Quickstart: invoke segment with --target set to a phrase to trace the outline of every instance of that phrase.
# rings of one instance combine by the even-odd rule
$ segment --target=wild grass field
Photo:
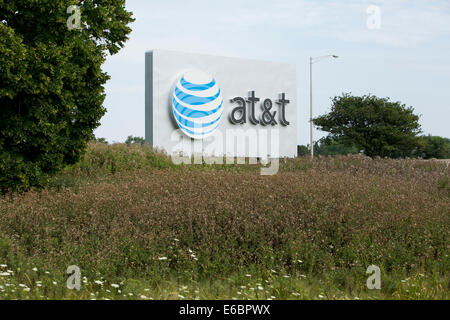
[[[258,166],[218,165],[174,166],[168,157],[147,147],[119,145],[91,144],[83,160],[52,178],[48,187],[19,194],[10,194],[0,199],[0,299],[450,299],[449,263],[450,199],[449,167],[446,163],[435,161],[373,159],[361,156],[352,156],[321,158],[312,161],[308,158],[282,160],[278,175],[261,177]],[[381,268],[381,290],[368,290],[366,268],[375,264]],[[81,268],[81,290],[68,290],[66,269],[73,264]]]

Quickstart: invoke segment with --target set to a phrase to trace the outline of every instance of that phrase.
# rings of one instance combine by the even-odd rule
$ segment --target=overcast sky
[[[106,86],[107,97],[105,103],[107,112],[96,132],[96,137],[104,137],[109,141],[123,142],[128,135],[145,136],[145,89],[144,84],[145,50],[162,49],[291,63],[297,65],[298,123],[298,144],[307,144],[309,140],[309,56],[335,54],[341,57],[336,60],[326,60],[314,65],[314,116],[326,113],[330,108],[330,98],[345,92],[360,95],[371,93],[381,97],[387,97],[413,107],[421,117],[423,133],[450,137],[450,0],[346,0],[281,0],[227,0],[189,1],[173,0],[157,1],[127,0],[127,8],[133,12],[136,20],[132,25],[133,31],[125,48],[118,54],[108,59],[103,69],[112,77]],[[379,29],[373,15],[366,12],[373,4],[381,9]],[[316,131],[316,137],[320,139],[325,133]]]

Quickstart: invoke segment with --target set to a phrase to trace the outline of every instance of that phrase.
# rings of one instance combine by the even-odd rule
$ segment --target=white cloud
[[[222,23],[229,24],[234,31],[240,28],[261,27],[269,25],[274,28],[291,32],[293,31],[306,36],[335,39],[350,42],[364,43],[373,42],[380,44],[394,46],[415,46],[441,36],[450,36],[450,6],[448,1],[423,1],[419,0],[401,1],[361,1],[356,0],[350,1],[316,1],[306,0],[300,1],[286,0],[279,3],[265,3],[258,7],[240,10],[238,14],[227,16],[221,18]],[[381,28],[377,30],[369,30],[366,26],[368,15],[366,10],[371,5],[379,6],[381,10]]]

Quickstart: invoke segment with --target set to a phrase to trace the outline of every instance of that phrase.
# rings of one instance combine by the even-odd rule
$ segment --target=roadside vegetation
[[[175,166],[166,155],[136,143],[130,145],[91,143],[82,160],[54,176],[47,188],[20,193],[10,193],[0,198],[0,299],[449,299],[450,170],[445,162],[412,160],[374,159],[357,155],[282,160],[279,174],[272,176],[260,176],[259,166],[242,165],[190,166]],[[68,290],[66,268],[75,264],[81,268],[81,290]],[[381,290],[368,290],[366,268],[375,264],[381,268]]]

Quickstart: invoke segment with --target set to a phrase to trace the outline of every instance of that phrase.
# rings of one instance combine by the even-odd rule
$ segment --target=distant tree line
[[[427,135],[429,136],[419,136],[419,145],[414,151],[410,157],[418,157],[426,159],[430,159],[434,158],[439,159],[450,159],[450,139],[448,138],[437,136]]]
[[[136,145],[141,145],[141,146],[145,145],[146,142],[144,138],[142,137],[135,137],[131,135],[130,135],[125,142],[125,143],[127,146]]]
[[[140,145],[142,146],[146,144],[145,138],[141,137],[138,137],[130,135],[131,136],[128,136],[125,142],[125,143],[127,146],[136,145]],[[109,142],[104,138],[98,138],[94,136],[96,135],[92,135],[91,141],[97,142],[98,143],[109,144]]]
[[[324,138],[314,143],[314,154],[317,156],[327,156],[355,154],[361,153],[360,152],[357,147],[353,146],[347,146],[341,143],[334,141],[328,140]],[[309,143],[308,145],[298,145],[298,156],[305,156],[310,155],[311,151]]]
[[[434,159],[450,159],[450,139],[438,136],[426,135],[418,137],[419,145],[407,157],[411,158]],[[359,150],[356,146],[347,146],[341,143],[323,138],[314,144],[314,154],[317,156],[326,156],[343,155],[364,153],[363,150]],[[310,144],[306,145],[298,145],[298,156],[310,156]]]

